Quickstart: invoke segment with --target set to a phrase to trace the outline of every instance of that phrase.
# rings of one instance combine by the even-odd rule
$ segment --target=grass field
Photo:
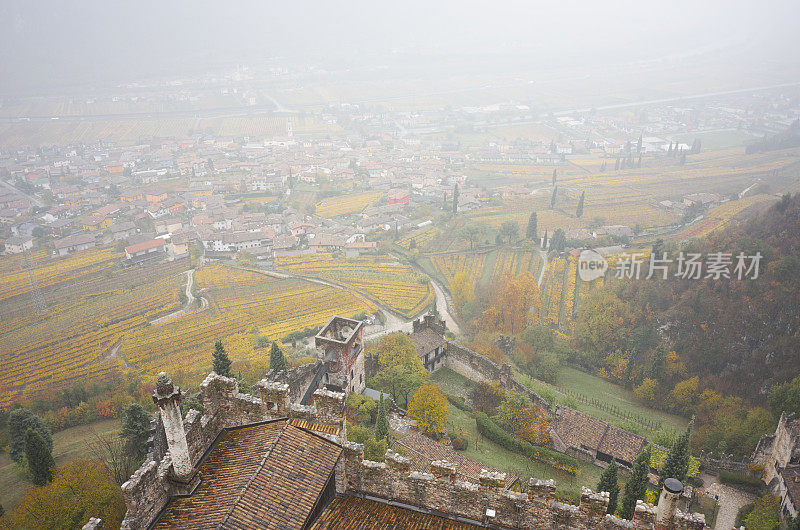
[[[555,396],[557,401],[581,411],[604,420],[614,425],[632,430],[638,430],[640,434],[646,437],[651,432],[636,423],[608,411],[609,406],[623,413],[634,415],[661,423],[663,429],[677,431],[685,429],[689,421],[685,418],[649,408],[639,402],[631,392],[620,386],[609,382],[597,376],[589,374],[568,366],[562,366],[557,385],[551,385],[537,380],[533,380],[526,375],[517,373],[518,379],[533,390],[542,394],[549,393]],[[579,395],[590,396],[603,405],[597,406],[577,399]]]
[[[80,426],[67,429],[58,432],[53,435],[54,447],[53,453],[57,466],[75,459],[90,456],[88,444],[94,441],[94,433],[102,435],[118,435],[120,428],[120,419],[112,419],[88,425]],[[14,508],[26,489],[31,486],[20,469],[11,459],[7,453],[0,453],[0,503],[8,513]]]

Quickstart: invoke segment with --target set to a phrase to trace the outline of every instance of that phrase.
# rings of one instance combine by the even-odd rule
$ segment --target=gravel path
[[[725,484],[719,483],[716,477],[702,473],[701,477],[705,485],[704,490],[713,486],[719,490],[719,509],[714,529],[725,530],[735,529],[735,522],[739,509],[743,506],[754,501],[755,495],[737,489]]]

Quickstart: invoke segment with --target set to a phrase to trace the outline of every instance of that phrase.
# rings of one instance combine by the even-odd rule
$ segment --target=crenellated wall
[[[190,409],[182,423],[191,462],[196,469],[202,458],[220,433],[225,429],[280,418],[298,418],[328,425],[338,425],[344,433],[344,394],[320,389],[314,393],[315,405],[311,407],[293,404],[290,399],[290,390],[287,384],[264,379],[255,385],[261,397],[240,393],[237,381],[211,372],[201,384],[200,397],[204,407],[204,415]],[[146,528],[157,516],[173,495],[188,494],[192,484],[175,481],[171,452],[167,451],[158,461],[151,450],[146,460],[122,487],[127,509],[121,528],[127,530]],[[338,436],[324,435],[337,443],[342,442]]]
[[[318,361],[310,363],[284,371],[280,371],[276,373],[273,369],[267,373],[266,379],[272,381],[280,382],[288,384],[290,389],[290,401],[299,403],[303,397],[306,390],[313,381],[317,372],[322,362]]]
[[[530,478],[527,493],[518,493],[502,489],[506,476],[502,473],[482,471],[478,483],[456,480],[456,465],[443,461],[433,461],[427,473],[411,471],[409,459],[388,450],[384,462],[363,461],[363,446],[350,442],[343,442],[343,471],[346,476],[340,488],[352,494],[376,497],[414,506],[421,510],[448,514],[480,522],[523,529],[539,530],[559,528],[583,530],[594,529],[651,529],[655,521],[656,510],[653,506],[639,502],[633,522],[606,515],[609,499],[608,492],[596,493],[583,487],[578,506],[555,502],[555,484],[552,480],[544,481]],[[688,515],[677,511],[671,528],[701,530],[705,523],[703,515]],[[487,510],[493,510],[495,514],[489,518]]]

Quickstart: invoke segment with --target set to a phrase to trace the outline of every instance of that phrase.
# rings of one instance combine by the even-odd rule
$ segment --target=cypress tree
[[[538,232],[538,222],[537,215],[534,210],[530,215],[526,231],[526,238],[529,239],[535,240],[537,236]]]
[[[27,430],[32,429],[40,434],[47,444],[51,452],[53,447],[52,436],[49,429],[39,417],[29,410],[20,408],[12,411],[8,416],[7,425],[10,441],[9,455],[15,462],[20,463],[25,452],[25,439]]]
[[[287,371],[287,362],[283,353],[275,341],[274,343],[273,341],[270,356],[270,369],[276,372],[282,371],[285,372]]]
[[[693,419],[684,433],[683,433],[675,440],[670,449],[659,475],[659,489],[667,478],[674,478],[682,482],[685,480],[689,465],[690,458],[689,451],[689,445],[692,427],[693,427]]]
[[[553,191],[551,198],[551,204],[550,202],[551,209],[554,208],[555,202],[556,202],[557,192],[557,186],[554,186]]]
[[[582,193],[577,206],[576,211],[576,217],[579,218],[581,217],[583,213],[585,196],[585,191],[582,191]]]
[[[604,491],[609,493],[609,504],[607,512],[609,514],[614,514],[616,510],[619,492],[620,488],[618,482],[618,465],[614,458],[601,475],[597,489],[598,493]]]
[[[556,185],[557,175],[557,168],[554,168],[552,176],[552,185],[554,186]]]
[[[215,346],[215,350],[213,356],[213,371],[221,376],[228,377],[232,377],[231,370],[232,361],[229,359],[221,341],[216,341]]]
[[[389,426],[387,416],[387,407],[384,401],[382,392],[379,400],[375,431],[375,437],[377,441],[381,441],[382,439],[386,439],[388,444],[389,432]]]
[[[25,454],[32,477],[35,485],[42,486],[53,480],[52,469],[55,465],[50,448],[44,437],[36,430],[30,428],[26,431],[25,438]]]
[[[453,212],[454,216],[456,214],[458,210],[458,206],[459,192],[458,184],[457,183],[454,185],[453,198]]]
[[[122,429],[120,434],[125,440],[126,451],[135,456],[137,460],[143,460],[147,453],[147,446],[150,433],[150,416],[139,403],[133,403],[125,407],[122,414]]]
[[[625,489],[622,501],[622,505],[620,514],[622,518],[628,519],[632,519],[635,511],[636,501],[644,498],[648,483],[648,473],[650,468],[651,450],[650,444],[645,449],[640,452],[635,461],[630,478],[625,485]]]
[[[544,233],[542,245],[542,248],[547,248],[548,244],[548,233],[547,228]]]

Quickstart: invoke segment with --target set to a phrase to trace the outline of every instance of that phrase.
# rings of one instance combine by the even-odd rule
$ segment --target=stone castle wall
[[[482,472],[478,483],[456,480],[456,465],[443,461],[432,461],[428,474],[410,470],[409,459],[387,450],[385,462],[363,461],[363,445],[344,441],[343,468],[346,478],[336,487],[352,494],[381,498],[414,506],[420,509],[445,513],[477,521],[523,529],[539,530],[560,528],[581,530],[596,529],[652,529],[656,516],[656,507],[639,501],[633,521],[627,521],[606,514],[609,501],[608,492],[596,493],[583,487],[579,506],[565,504],[555,501],[555,483],[551,480],[545,481],[530,479],[527,493],[519,493],[502,489],[506,476],[502,473]],[[670,528],[700,530],[705,526],[704,516],[684,514],[678,511]],[[487,508],[495,511],[495,516],[487,520]]]
[[[537,394],[525,386],[513,376],[510,366],[506,364],[500,366],[484,356],[452,342],[448,342],[444,365],[465,377],[474,381],[480,381],[489,383],[498,381],[508,390],[527,395],[533,404],[549,409],[548,403]]]
[[[344,405],[345,395],[320,389],[314,393],[315,405],[306,407],[291,402],[289,385],[264,379],[256,385],[260,398],[240,393],[236,379],[219,376],[212,372],[201,384],[200,398],[205,409],[202,415],[197,410],[190,410],[183,422],[191,462],[196,467],[217,437],[225,429],[280,418],[297,418],[330,425],[338,425],[344,430]],[[186,493],[187,485],[176,482],[171,456],[168,450],[159,460],[151,449],[145,462],[122,486],[127,512],[121,528],[127,530],[146,528],[158,515],[173,495]],[[331,436],[332,440],[339,443],[342,439]]]
[[[313,381],[317,371],[322,363],[322,361],[318,361],[290,369],[285,372],[275,372],[271,369],[267,374],[266,379],[288,384],[290,391],[290,401],[300,403],[306,390]]]

